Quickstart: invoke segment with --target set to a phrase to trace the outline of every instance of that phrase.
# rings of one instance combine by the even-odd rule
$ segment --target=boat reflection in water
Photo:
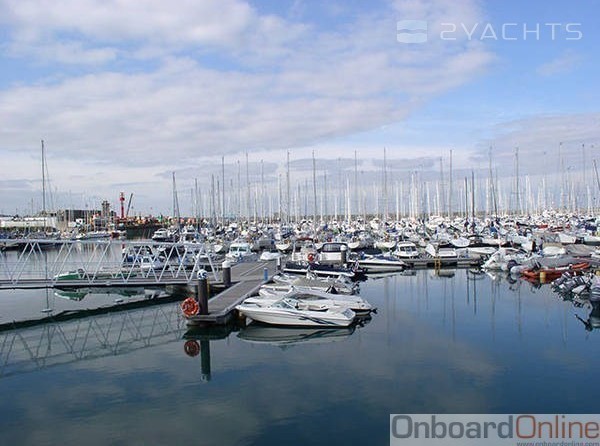
[[[591,309],[589,314],[587,320],[583,318],[576,314],[575,316],[578,320],[582,322],[584,326],[586,331],[591,331],[595,329],[598,330],[600,329],[600,302],[590,302]]]
[[[145,296],[149,293],[153,295],[161,291],[150,290],[146,290],[142,287],[124,287],[120,288],[116,287],[84,287],[82,288],[63,288],[65,289],[57,288],[54,292],[55,296],[62,298],[76,301],[80,301],[89,295],[95,294],[106,295],[115,295],[130,298],[140,296]]]
[[[263,344],[268,344],[278,346],[283,348],[303,343],[325,343],[338,341],[342,341],[351,335],[355,330],[355,325],[342,328],[313,328],[291,327],[276,327],[253,323],[238,332],[237,337],[247,342]]]

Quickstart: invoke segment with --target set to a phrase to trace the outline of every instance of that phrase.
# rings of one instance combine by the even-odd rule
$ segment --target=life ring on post
[[[315,260],[315,254],[311,252],[311,253],[308,254],[307,258],[309,262],[309,263],[313,263]]]
[[[199,343],[195,340],[187,340],[184,345],[184,350],[187,355],[191,357],[193,357],[197,356],[200,352],[200,347]]]
[[[199,310],[199,306],[196,300],[192,297],[188,297],[188,298],[184,300],[181,304],[181,308],[183,312],[186,317],[190,317],[195,315],[198,314]]]

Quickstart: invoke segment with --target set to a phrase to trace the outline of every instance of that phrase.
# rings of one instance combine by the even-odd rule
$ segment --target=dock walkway
[[[232,286],[226,288],[213,297],[208,300],[208,315],[197,315],[186,319],[189,325],[196,325],[225,324],[231,320],[235,306],[251,295],[256,294],[261,285],[270,279],[277,271],[276,261],[271,261],[267,262],[246,262],[234,265],[232,268]],[[213,286],[217,288],[222,287],[222,283],[218,283]]]

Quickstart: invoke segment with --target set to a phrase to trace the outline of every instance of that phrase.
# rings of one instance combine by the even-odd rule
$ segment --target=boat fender
[[[315,261],[315,257],[314,253],[309,253],[307,257],[309,262],[312,263]]]
[[[190,317],[195,315],[198,314],[199,310],[199,306],[197,301],[192,297],[188,297],[188,298],[184,300],[181,304],[181,308],[185,316]]]

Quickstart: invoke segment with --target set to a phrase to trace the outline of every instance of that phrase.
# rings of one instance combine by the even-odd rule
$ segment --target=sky
[[[289,152],[293,195],[312,195],[313,155],[319,196],[329,190],[339,208],[356,170],[360,172],[360,188],[381,192],[382,177],[390,181],[390,190],[407,192],[412,178],[432,183],[450,175],[450,162],[456,182],[473,173],[481,184],[491,174],[506,179],[507,197],[518,168],[524,195],[553,181],[576,195],[590,193],[588,200],[598,204],[600,187],[594,182],[593,160],[600,160],[598,27],[600,1],[548,1],[543,2],[452,0],[303,1],[181,0],[174,5],[160,0],[0,0],[0,214],[28,214],[42,209],[41,140],[45,147],[50,207],[95,209],[105,199],[117,209],[119,192],[132,197],[131,214],[173,214],[173,172],[181,214],[189,215],[207,207],[212,186],[225,194],[227,214],[252,206],[273,210],[286,187],[287,157]],[[222,187],[222,163],[225,167],[225,191]],[[260,207],[252,197],[263,196]]]

